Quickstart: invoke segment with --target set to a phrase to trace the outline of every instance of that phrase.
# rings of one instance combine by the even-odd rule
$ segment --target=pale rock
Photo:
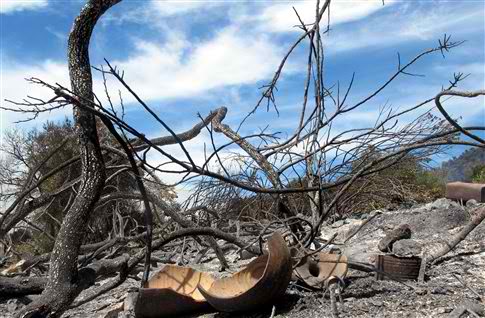
[[[405,257],[416,256],[420,255],[422,251],[422,245],[418,242],[416,240],[410,239],[403,239],[396,241],[393,245],[392,252],[396,255],[401,257]]]
[[[123,302],[119,303],[118,303],[109,307],[96,315],[97,318],[117,318],[120,313],[123,312],[124,308],[124,306]]]

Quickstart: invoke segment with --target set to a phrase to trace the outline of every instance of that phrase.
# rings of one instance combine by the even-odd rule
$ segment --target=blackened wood
[[[97,133],[94,115],[84,108],[74,106],[75,127],[79,142],[82,172],[80,189],[70,209],[64,219],[52,252],[49,280],[45,290],[39,298],[17,314],[17,317],[25,318],[30,317],[60,317],[85,286],[79,284],[77,265],[79,250],[85,234],[87,224],[104,185],[105,177],[105,167]],[[91,36],[98,19],[112,6],[116,4],[122,0],[89,0],[75,21],[68,40],[68,62],[70,79],[73,93],[79,98],[79,102],[90,108],[93,100],[91,67],[88,50]]]
[[[14,277],[12,278],[8,277],[0,277],[0,297],[17,297],[27,295],[36,294],[40,294],[44,289],[47,282],[47,278],[43,277]]]
[[[386,236],[379,242],[378,247],[380,251],[384,252],[388,252],[392,251],[392,245],[397,241],[403,239],[407,239],[411,238],[411,230],[407,224],[403,224],[386,234]]]

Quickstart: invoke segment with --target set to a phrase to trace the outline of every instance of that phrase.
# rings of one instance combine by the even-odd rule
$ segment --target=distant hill
[[[474,167],[481,165],[485,165],[485,149],[481,148],[470,148],[461,154],[461,155],[450,160],[442,163],[442,169],[447,172],[447,177],[448,181],[470,181],[471,174]]]

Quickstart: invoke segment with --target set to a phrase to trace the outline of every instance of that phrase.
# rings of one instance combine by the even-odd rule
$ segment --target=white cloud
[[[15,108],[15,106],[5,101],[7,99],[14,101],[21,101],[28,96],[39,98],[44,100],[48,100],[54,96],[52,91],[43,87],[29,83],[24,79],[28,78],[35,77],[52,84],[58,83],[62,85],[69,86],[69,81],[67,64],[48,60],[38,65],[23,65],[10,62],[8,64],[5,57],[2,61],[3,67],[1,74],[0,89],[0,101],[3,107]],[[27,114],[22,114],[1,110],[2,120],[2,127],[1,131],[12,126],[14,122],[26,118]],[[57,110],[51,113],[45,113],[38,117],[37,122],[42,122],[48,119],[59,119],[71,113],[71,109],[68,107],[63,110]]]
[[[45,0],[1,0],[0,3],[0,14],[4,14],[11,13],[16,11],[31,10],[43,8],[47,6],[49,1]]]
[[[286,32],[300,30],[292,27],[296,25],[301,25],[292,7],[294,7],[305,24],[314,22],[315,18],[316,1],[292,1],[290,2],[272,4],[264,8],[261,14],[257,15],[247,16],[244,19],[248,21],[255,20],[261,23],[260,29],[271,32]],[[332,26],[338,24],[359,20],[366,17],[383,8],[382,1],[378,0],[352,1],[332,1],[330,5],[330,22]],[[394,1],[386,1],[386,7],[394,3]],[[327,21],[327,15],[326,13],[323,21]]]
[[[215,89],[236,87],[240,85],[249,84],[271,77],[280,59],[280,50],[263,35],[248,35],[235,28],[225,28],[207,41],[195,44],[186,40],[180,33],[173,33],[164,45],[139,40],[136,51],[125,59],[111,62],[125,72],[125,79],[136,92],[146,101],[173,98],[188,98],[205,94]],[[24,78],[37,77],[51,84],[59,83],[69,87],[68,66],[63,62],[46,61],[38,64],[23,64],[3,58],[2,84],[2,92],[0,97],[3,105],[10,106],[2,101],[6,99],[20,101],[28,95],[44,99],[52,98],[52,93],[47,89],[27,83]],[[94,72],[94,91],[101,99],[105,95],[99,73]],[[2,112],[4,127],[23,117],[19,114]],[[112,79],[109,84],[110,91],[115,100],[121,85]],[[42,115],[37,122],[47,118],[62,118],[68,111]],[[123,97],[126,104],[135,100],[125,90]]]
[[[172,36],[165,45],[161,46],[151,42],[138,41],[136,53],[124,60],[112,61],[114,65],[125,71],[125,79],[144,99],[149,100],[171,98],[186,98],[202,94],[214,89],[229,86],[255,83],[272,75],[281,57],[280,50],[266,36],[258,34],[245,34],[239,29],[230,27],[220,31],[213,38],[201,43],[194,44],[178,36]]]
[[[388,12],[384,15],[380,15],[376,17],[371,17],[364,22],[360,23],[357,27],[343,27],[333,31],[324,39],[324,43],[328,46],[329,53],[336,53],[344,51],[355,50],[367,47],[380,47],[393,45],[407,41],[431,40],[442,38],[444,33],[453,34],[453,39],[457,39],[462,35],[471,32],[478,31],[476,26],[481,25],[483,30],[483,19],[484,15],[483,10],[477,10],[476,6],[470,5],[463,6],[458,9],[447,6],[435,6],[431,8],[427,8],[410,6],[406,3],[399,3],[399,6],[394,6],[395,10]]]
[[[187,1],[183,0],[171,1],[152,0],[150,4],[152,9],[156,11],[159,16],[171,16],[175,15],[186,14],[190,12],[190,11],[206,9],[219,5],[223,4],[223,2],[212,1],[192,0]]]
[[[121,24],[127,22],[139,23],[143,25],[147,28],[160,28],[164,29],[168,23],[167,18],[180,18],[179,21],[174,23],[174,19],[170,19],[171,30],[166,31],[170,31],[185,24],[186,19],[192,20],[197,19],[204,14],[206,10],[212,10],[217,6],[228,4],[223,1],[189,0],[151,0],[149,1],[130,1],[124,2],[125,10],[119,13],[108,12],[101,21],[103,23],[108,23]],[[149,25],[146,21],[150,21]],[[194,18],[196,14],[198,17]]]

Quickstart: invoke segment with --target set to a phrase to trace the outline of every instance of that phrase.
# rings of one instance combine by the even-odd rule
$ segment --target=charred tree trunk
[[[46,284],[46,279],[43,277],[16,277],[12,278],[6,277],[0,277],[0,295],[3,297],[16,297],[35,294],[39,294],[43,291]]]
[[[105,167],[102,156],[94,116],[88,111],[79,107],[74,107],[75,128],[77,133],[81,156],[82,170],[82,181],[79,192],[70,210],[65,217],[54,247],[51,258],[49,278],[46,288],[38,300],[26,307],[17,317],[60,317],[70,304],[86,285],[81,283],[77,267],[77,261],[80,248],[90,216],[103,188],[105,179]],[[105,11],[122,0],[89,0],[75,21],[69,37],[68,46],[68,61],[72,90],[79,98],[80,103],[87,105],[93,100],[91,67],[88,50],[90,40],[95,24]]]

